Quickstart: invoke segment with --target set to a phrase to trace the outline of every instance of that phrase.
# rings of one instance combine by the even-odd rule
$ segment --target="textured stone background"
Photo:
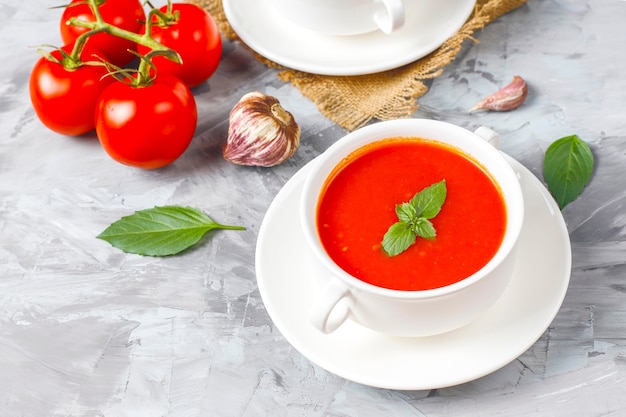
[[[94,136],[65,139],[45,129],[34,115],[28,97],[28,74],[38,55],[30,46],[61,41],[56,24],[61,11],[48,9],[60,3],[41,0],[15,2],[0,0],[0,237],[0,415],[15,417],[103,416],[232,417],[272,416],[340,417],[419,416],[626,416],[626,225],[625,200],[626,147],[625,2],[616,0],[534,0],[477,33],[478,44],[468,43],[460,56],[433,83],[415,115],[450,121],[472,129],[485,124],[502,134],[502,148],[541,178],[542,155],[552,140],[575,133],[591,144],[598,163],[593,182],[581,197],[563,211],[572,240],[573,270],[569,291],[556,319],[542,337],[520,357],[493,374],[459,386],[430,391],[393,391],[368,387],[339,378],[318,367],[297,352],[273,326],[255,284],[254,255],[257,234],[265,212],[279,189],[293,174],[346,132],[329,122],[296,89],[277,80],[273,71],[257,63],[242,45],[226,43],[219,71],[207,84],[196,89],[200,118],[196,139],[183,157],[167,169],[145,172],[116,164],[104,154]],[[246,232],[219,232],[183,256],[161,259],[126,255],[94,237],[111,222],[134,211],[164,204],[190,205],[204,210],[220,222],[246,225]],[[223,161],[220,150],[226,136],[228,112],[243,94],[256,89],[277,97],[296,117],[302,128],[302,145],[293,159],[273,169],[242,168]],[[466,113],[475,102],[509,82],[516,73],[526,78],[531,92],[525,105],[512,113]]]

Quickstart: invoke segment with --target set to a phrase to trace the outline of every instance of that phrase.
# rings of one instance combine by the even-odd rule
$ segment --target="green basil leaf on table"
[[[194,245],[209,231],[215,229],[246,230],[241,226],[221,225],[199,210],[190,207],[170,206],[164,206],[138,211],[131,215],[123,217],[106,228],[97,238],[107,241],[113,246],[125,252],[149,256],[167,256],[177,254]]]
[[[560,209],[562,209],[567,205],[573,201],[580,195],[591,179],[594,167],[594,157],[589,146],[576,135],[571,135],[559,139],[552,143],[546,151],[544,159],[543,175],[550,192],[555,199]]]

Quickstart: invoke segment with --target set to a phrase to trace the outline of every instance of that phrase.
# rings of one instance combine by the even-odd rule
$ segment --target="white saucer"
[[[401,29],[390,35],[385,35],[380,31],[354,36],[333,36],[310,31],[282,18],[272,5],[270,0],[223,0],[223,8],[229,23],[242,41],[259,54],[287,67],[311,73],[327,75],[358,75],[378,72],[399,67],[417,60],[435,50],[460,29],[470,15],[475,5],[475,0],[440,0],[434,1],[406,0],[406,23]]]
[[[521,237],[519,265],[510,285],[503,295],[485,315],[463,328],[443,335],[420,338],[390,337],[367,329],[349,320],[331,335],[325,335],[313,328],[308,319],[309,308],[318,291],[317,284],[309,269],[307,249],[300,230],[299,212],[300,192],[310,164],[294,175],[282,189],[271,204],[260,228],[256,251],[256,270],[259,289],[266,308],[276,327],[296,349],[315,364],[343,378],[374,387],[405,390],[419,390],[440,388],[470,381],[497,370],[515,359],[538,340],[553,320],[563,301],[569,283],[571,268],[571,249],[568,232],[561,213],[546,189],[534,175],[515,160],[506,156],[520,177],[525,199],[526,218]]]

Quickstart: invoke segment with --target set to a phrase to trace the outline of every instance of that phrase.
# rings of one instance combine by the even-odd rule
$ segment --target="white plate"
[[[260,228],[256,251],[256,270],[259,289],[266,308],[276,327],[295,348],[315,364],[343,378],[367,385],[389,389],[412,390],[435,389],[467,382],[488,374],[511,362],[538,340],[553,320],[563,301],[569,283],[571,268],[571,249],[568,232],[561,213],[546,189],[532,173],[512,158],[507,157],[520,178],[525,198],[526,218],[520,240],[520,257],[514,277],[503,295],[490,310],[474,322],[458,330],[442,335],[419,338],[390,337],[367,329],[349,320],[331,335],[324,335],[313,328],[308,319],[308,312],[318,288],[309,268],[307,248],[300,230],[299,212],[300,192],[310,164],[301,169],[282,189],[271,204]]]
[[[358,75],[378,72],[399,67],[417,60],[438,48],[462,27],[474,8],[475,0],[407,0],[406,9],[406,23],[401,29],[390,35],[386,35],[379,31],[353,36],[333,36],[310,31],[282,18],[271,4],[271,0],[223,0],[224,11],[230,24],[242,41],[259,54],[287,67],[311,73],[327,75]]]

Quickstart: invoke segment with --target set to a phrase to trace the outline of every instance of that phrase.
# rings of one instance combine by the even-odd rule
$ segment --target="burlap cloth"
[[[528,0],[477,0],[474,11],[460,30],[435,51],[411,64],[396,69],[374,74],[354,76],[330,76],[313,74],[286,68],[252,52],[265,65],[280,69],[277,75],[281,80],[292,83],[306,97],[315,103],[321,113],[340,126],[348,130],[353,130],[362,126],[374,119],[383,120],[409,117],[418,107],[417,99],[429,91],[424,81],[436,77],[442,73],[445,66],[452,62],[461,49],[463,42],[468,39],[477,42],[472,36],[474,32],[484,27],[501,16],[523,5]],[[239,40],[226,18],[222,6],[222,0],[187,0],[205,8],[216,21],[223,37],[232,40]]]

